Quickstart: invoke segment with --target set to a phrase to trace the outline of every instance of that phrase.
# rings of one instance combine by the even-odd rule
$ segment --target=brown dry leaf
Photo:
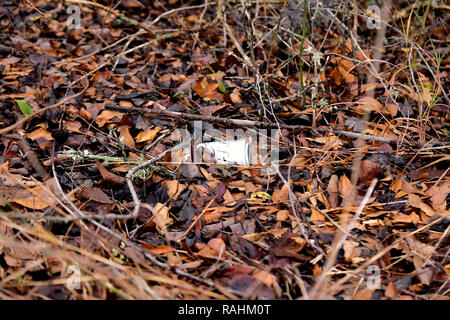
[[[263,283],[270,287],[274,287],[274,286],[278,285],[276,276],[267,271],[258,269],[255,269],[254,273],[253,271],[253,276],[257,279],[258,279]]]
[[[76,121],[64,121],[63,123],[66,130],[68,130],[69,132],[80,133],[84,133],[80,130],[82,126],[82,125],[80,122]]]
[[[89,111],[84,108],[82,108],[79,112],[80,117],[81,117],[87,120],[87,121],[91,121],[92,119],[92,115]]]
[[[123,184],[124,180],[124,178],[113,173],[109,171],[102,165],[98,159],[95,160],[95,161],[98,168],[101,174],[104,181],[108,182],[114,185],[119,185]]]
[[[288,211],[289,210],[281,210],[277,212],[276,217],[277,221],[283,221],[287,220],[289,216]]]
[[[302,167],[306,166],[306,164],[308,160],[306,157],[299,155],[292,161],[291,160],[292,166],[293,167]],[[305,139],[302,140],[307,144],[308,144],[307,140]]]
[[[85,187],[78,195],[81,197],[85,199],[100,203],[109,204],[113,204],[114,202],[99,188],[94,187],[94,188],[89,187]]]
[[[236,203],[236,202],[232,195],[228,189],[226,189],[224,195],[223,194],[224,204],[229,207],[233,207]]]
[[[354,65],[352,61],[342,58],[336,58],[336,60],[338,64],[337,69],[344,80],[348,84],[352,83],[358,79],[350,72],[354,69]]]
[[[113,171],[117,172],[128,173],[132,167],[129,165],[125,165],[125,164],[123,165],[119,165],[111,169]]]
[[[201,248],[199,252],[197,254],[202,257],[212,259],[216,259],[223,258],[225,255],[225,251],[226,247],[225,243],[222,239],[218,238],[214,238],[209,241],[205,247]],[[222,254],[221,256],[219,255]]]
[[[16,189],[9,200],[10,201],[21,205],[28,208],[36,210],[41,210],[50,206],[53,206],[57,204],[57,201],[55,196],[50,193],[57,194],[57,188],[55,183],[53,179],[49,179],[44,183],[40,184],[33,188],[28,189]]]
[[[354,255],[354,250],[358,245],[358,243],[352,240],[345,240],[343,246],[344,252],[344,256],[348,262],[349,262]]]
[[[222,251],[224,251],[226,247],[225,242],[220,238],[212,238],[207,244],[209,247],[219,252]]]
[[[5,186],[14,186],[21,185],[25,187],[31,187],[29,188],[35,187],[38,183],[31,181],[25,177],[21,175],[17,174],[13,174],[9,173],[8,168],[8,162],[3,162],[5,163],[0,164],[0,183],[1,183]],[[15,189],[5,188],[8,190],[12,190],[16,191]]]
[[[411,223],[415,224],[419,224],[421,221],[420,217],[415,213],[414,212],[409,215],[404,214],[399,212],[396,212],[392,217],[392,222],[395,224],[407,224]]]
[[[354,188],[349,178],[344,174],[339,178],[338,183],[339,195],[340,193],[341,197],[345,199],[345,198],[350,197],[352,196],[354,192]]]
[[[197,81],[194,86],[194,90],[200,97],[204,98],[213,99],[213,97],[217,90],[219,86],[218,82],[214,83],[210,83],[208,82],[206,77],[204,77],[202,81]]]
[[[393,182],[391,189],[392,191],[397,192],[402,191],[406,194],[415,193],[419,194],[423,194],[423,192],[419,190],[414,186],[410,183],[403,179],[397,179],[397,180]]]
[[[211,211],[213,212],[208,212],[204,213],[205,220],[205,224],[208,225],[214,222],[218,222],[222,216],[222,213],[217,211]]]
[[[235,88],[231,94],[230,93],[230,97],[233,103],[237,104],[241,104],[243,102],[241,98],[240,93],[238,88]]]
[[[200,170],[201,172],[207,180],[208,181],[216,181],[218,180],[214,178],[205,168],[201,167],[200,166]]]
[[[399,292],[397,288],[395,286],[390,280],[385,290],[385,294],[386,298],[391,299],[395,299],[396,296]]]
[[[312,212],[310,216],[310,220],[315,224],[319,224],[323,223],[326,219],[324,215],[318,210],[314,208],[311,208],[311,212]]]
[[[417,272],[417,276],[422,284],[429,286],[434,276],[433,268],[425,266],[425,262],[423,258],[417,255],[413,255],[413,263],[415,267]]]
[[[146,141],[153,141],[156,136],[161,129],[162,128],[157,127],[156,128],[150,129],[148,129],[144,131],[139,132],[139,133],[136,137],[136,142],[138,143]]]
[[[443,269],[445,272],[448,278],[450,278],[450,263],[448,264],[443,267]]]
[[[316,199],[324,205],[326,209],[330,208],[330,204],[323,191],[319,188],[319,190],[314,197],[311,197],[310,200],[314,198]],[[314,193],[314,192],[312,189],[311,191]]]
[[[35,246],[27,245],[26,242],[21,245],[16,245],[18,244],[13,242],[11,245],[5,245],[4,254],[4,259],[9,267],[26,267],[36,261],[42,253],[40,254],[39,246]],[[29,271],[36,271],[42,268],[42,262],[29,269]]]
[[[352,300],[371,300],[371,298],[375,290],[376,289],[363,288],[365,289],[363,289],[359,291],[353,296]]]
[[[373,179],[379,177],[382,173],[381,169],[378,166],[375,162],[368,160],[363,160],[360,165],[359,172],[359,177],[360,181],[364,184],[370,184]]]
[[[390,103],[388,103],[383,110],[385,113],[389,113],[392,117],[394,117],[396,116],[398,112],[398,108],[397,105]]]
[[[358,101],[358,105],[357,108],[361,110],[368,111],[372,111],[381,112],[382,110],[382,106],[380,102],[374,98],[366,96],[367,97],[365,97]]]
[[[334,208],[338,206],[338,194],[339,190],[338,185],[338,176],[333,174],[330,179],[329,183],[326,190],[328,194],[328,200],[330,204],[330,208]]]
[[[180,260],[174,253],[170,252],[166,254],[167,260],[167,264],[172,267],[177,266],[179,265],[181,261]]]
[[[440,185],[434,186],[429,189],[425,192],[425,195],[430,196],[432,197],[430,199],[432,204],[433,209],[437,211],[440,210],[445,210],[447,206],[447,200],[446,202],[447,197],[450,192],[450,182],[446,181]]]
[[[198,192],[199,196],[202,197],[208,196],[209,192],[208,188],[205,187],[205,186],[194,184],[189,184],[188,187],[188,189],[194,192]]]
[[[295,254],[302,250],[305,246],[306,245],[306,241],[305,239],[290,232],[285,232],[287,233],[283,233],[279,239],[274,239],[274,244],[285,251],[291,253]]]
[[[198,260],[194,261],[183,263],[183,268],[188,269],[195,269],[199,267],[202,263],[202,261],[201,260]]]
[[[0,65],[6,66],[10,65],[14,65],[15,64],[21,60],[21,58],[11,56],[11,57],[6,58],[2,59],[0,59]]]
[[[51,141],[53,140],[53,138],[50,132],[44,128],[41,127],[26,135],[26,137],[34,141],[38,139],[45,139]]]
[[[132,102],[124,100],[120,100],[119,103],[120,106],[131,107],[133,107],[134,106]]]
[[[107,122],[109,122],[115,118],[117,119],[116,121],[118,122],[122,118],[124,114],[122,113],[112,111],[108,110],[103,110],[101,114],[100,115],[96,117],[95,121],[96,123],[99,127],[103,127]]]
[[[338,67],[336,67],[330,72],[329,77],[333,79],[336,84],[336,85],[340,86],[341,84],[341,75],[339,71]],[[296,108],[294,112],[297,113],[297,112],[300,113],[301,111],[297,109]]]
[[[411,237],[406,238],[408,244],[411,249],[419,253],[423,258],[428,259],[432,257],[435,253],[436,249],[435,247],[425,243],[423,243],[415,238],[414,236],[409,236]]]
[[[211,116],[216,112],[226,107],[226,104],[222,104],[218,105],[204,106],[200,107],[200,112],[202,115]]]
[[[105,109],[105,106],[106,102],[102,102],[104,103],[85,103],[85,108],[83,108],[81,109],[86,111],[85,112],[80,110],[80,116],[85,117],[88,121],[92,120],[93,117],[97,117],[100,112]]]
[[[52,141],[54,140],[49,131],[41,127],[41,128],[38,129],[26,135],[26,137],[34,141],[36,141],[40,148],[43,149],[50,146]]]
[[[45,200],[39,197],[31,196],[32,197],[22,198],[23,199],[15,198],[11,199],[10,201],[21,205],[28,208],[36,210],[41,210],[49,206],[48,200]]]
[[[356,50],[356,54],[357,58],[363,61],[367,60],[365,59],[370,59],[370,53],[366,50],[362,49],[362,53],[360,50]],[[348,50],[348,52],[352,52],[352,40],[349,38],[347,38],[345,45]]]
[[[153,209],[152,213],[153,213],[154,218],[153,222],[154,221],[159,232],[163,232],[166,228],[167,226],[172,224],[173,223],[173,219],[169,217],[169,208],[161,203],[157,203]]]
[[[324,149],[326,150],[338,148],[342,142],[341,141],[338,136],[332,135],[328,135],[323,137],[313,139],[313,141],[317,142],[318,143],[324,144],[323,150]]]
[[[131,135],[129,131],[129,127],[127,126],[120,126],[119,128],[120,136],[119,136],[123,143],[129,147],[134,149],[135,148],[135,144],[134,140]]]
[[[217,207],[212,207],[206,208],[205,207],[204,212],[214,212],[221,213],[233,211],[234,209],[233,207],[223,206],[215,206]]]
[[[413,207],[421,209],[424,213],[431,217],[436,213],[431,207],[423,202],[422,201],[419,196],[418,196],[414,194],[409,194],[408,196],[408,200],[407,204]]]
[[[283,186],[280,190],[276,190],[273,192],[272,199],[275,203],[284,202],[290,201],[289,200],[289,189],[287,185],[285,184],[283,184]],[[291,180],[289,184],[291,184],[292,181]]]
[[[175,180],[164,180],[161,184],[167,188],[167,192],[169,196],[170,199],[177,199],[177,198],[182,191],[188,186],[184,184],[180,184],[179,181]]]
[[[344,67],[338,66],[337,68],[339,72],[340,76],[341,75],[345,82],[349,84],[355,82],[357,79],[358,78],[351,73],[352,72],[347,71]]]
[[[159,255],[164,254],[175,251],[175,249],[171,247],[166,245],[162,245],[154,246],[148,243],[143,243],[139,245],[146,249],[147,249],[155,254]]]
[[[260,190],[260,188],[256,187],[253,183],[246,181],[248,182],[246,182],[242,180],[238,180],[236,181],[232,181],[228,183],[228,187],[231,188],[236,188],[241,191],[245,191],[247,195],[248,194],[251,194]]]

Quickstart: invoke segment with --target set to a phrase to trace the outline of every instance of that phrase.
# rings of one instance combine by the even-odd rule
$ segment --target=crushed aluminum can
[[[252,161],[252,157],[254,152],[254,148],[252,143],[245,139],[240,139],[238,140],[216,141],[214,142],[202,143],[196,146],[196,148],[203,148],[203,150],[209,152],[209,154],[217,163],[222,164],[232,164],[244,166],[249,166]]]

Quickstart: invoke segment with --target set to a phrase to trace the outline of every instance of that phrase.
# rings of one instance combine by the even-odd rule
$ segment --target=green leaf
[[[18,105],[21,111],[24,115],[31,115],[33,112],[33,108],[28,103],[23,100],[16,100],[16,102]]]
[[[219,89],[222,93],[227,94],[228,94],[227,90],[222,82],[223,81],[217,80],[217,82],[219,85]]]

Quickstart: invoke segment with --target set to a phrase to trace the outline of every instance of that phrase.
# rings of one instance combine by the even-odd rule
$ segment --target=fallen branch
[[[153,115],[158,115],[176,118],[220,123],[229,126],[254,127],[268,128],[299,129],[312,129],[312,126],[298,125],[291,125],[263,122],[250,120],[234,119],[228,119],[219,117],[199,115],[156,109],[146,109],[135,107],[123,106],[108,104],[104,107],[107,109],[128,113],[137,113],[148,116]],[[375,141],[387,143],[396,143],[398,140],[371,135],[332,129],[332,132],[352,138],[357,138],[371,141]],[[158,102],[151,102],[152,105],[156,105],[162,107]],[[320,130],[320,127],[315,129]]]
[[[377,136],[372,135],[346,131],[338,130],[333,130],[334,133],[341,135],[348,136],[346,137],[361,139],[369,141],[375,141],[387,143],[397,143],[397,140],[393,139],[385,138]]]
[[[122,112],[129,113],[138,113],[149,116],[152,115],[158,115],[191,120],[198,120],[210,122],[215,122],[230,126],[254,127],[271,128],[301,129],[311,129],[311,126],[295,125],[288,125],[273,123],[269,123],[257,121],[237,119],[228,119],[219,117],[211,116],[198,115],[172,111],[155,109],[146,109],[135,107],[121,106],[117,105],[107,104],[105,108]],[[151,102],[152,105],[156,105],[162,107],[159,103],[155,102]]]

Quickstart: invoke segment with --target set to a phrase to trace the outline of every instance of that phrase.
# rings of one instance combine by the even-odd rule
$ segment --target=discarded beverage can
[[[249,166],[251,162],[254,149],[252,144],[248,140],[244,139],[240,139],[238,140],[231,140],[210,142],[206,143],[202,143],[196,146],[196,148],[203,148],[204,151],[209,152],[210,156],[218,163],[223,164],[232,164],[244,166]]]

